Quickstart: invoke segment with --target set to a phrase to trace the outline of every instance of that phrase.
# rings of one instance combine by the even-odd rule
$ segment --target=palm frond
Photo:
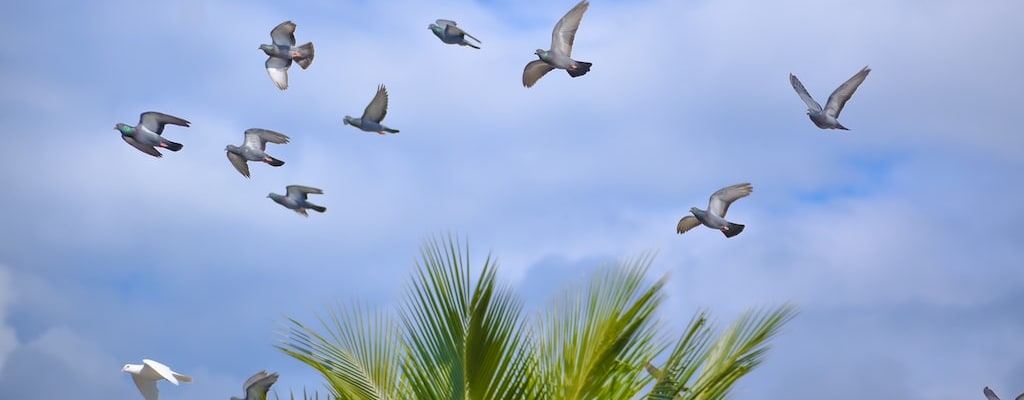
[[[538,321],[540,333],[536,356],[539,364],[539,374],[546,399],[627,399],[635,397],[651,379],[635,366],[642,365],[664,348],[657,334],[659,325],[653,317],[664,296],[661,292],[665,278],[648,285],[644,278],[653,258],[649,255],[615,266],[607,266],[599,270],[586,286],[572,288],[553,304]]]
[[[717,339],[713,340],[713,329],[707,321],[707,314],[702,312],[692,320],[687,330],[670,354],[654,388],[648,399],[686,399],[717,400],[726,399],[737,381],[761,363],[770,347],[768,342],[779,333],[780,328],[797,314],[794,306],[787,304],[773,309],[753,309],[743,314]]]
[[[410,398],[431,399],[515,399],[531,398],[526,370],[529,354],[529,341],[524,332],[521,302],[507,286],[499,286],[496,281],[496,265],[489,255],[484,262],[483,269],[475,284],[471,284],[468,246],[461,252],[462,245],[450,237],[443,243],[433,240],[421,248],[422,263],[414,276],[400,314],[405,330],[406,356],[403,368],[410,385]]]
[[[400,397],[401,359],[401,338],[398,325],[390,314],[382,311],[374,311],[354,304],[348,308],[339,307],[328,314],[327,319],[317,316],[325,334],[321,334],[293,319],[288,318],[292,325],[281,344],[276,347],[286,354],[318,370],[327,381],[332,395],[340,399],[365,400],[386,400]]]

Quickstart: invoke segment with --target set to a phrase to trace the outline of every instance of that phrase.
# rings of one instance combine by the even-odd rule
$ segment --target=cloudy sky
[[[575,41],[574,56],[595,66],[581,79],[554,71],[529,90],[520,85],[522,69],[574,1],[214,1],[198,0],[81,2],[43,0],[4,2],[0,18],[12,38],[2,55],[3,145],[0,149],[0,343],[0,399],[140,399],[122,364],[152,357],[196,378],[193,384],[162,390],[164,400],[230,397],[251,373],[261,369],[281,372],[278,390],[320,386],[318,375],[272,348],[285,315],[308,321],[327,305],[355,300],[382,306],[395,305],[424,238],[450,231],[466,236],[479,262],[489,250],[501,260],[500,278],[515,284],[531,307],[604,262],[658,250],[653,272],[672,274],[664,318],[680,326],[700,307],[712,308],[724,323],[748,307],[794,301],[803,311],[778,340],[766,363],[739,385],[738,399],[979,399],[986,384],[1008,399],[1024,390],[1024,204],[1024,137],[1017,122],[1024,88],[1023,3],[1015,0],[964,1],[818,0],[593,0]],[[728,216],[748,229],[731,240],[703,227],[679,237],[674,231],[677,220],[723,185],[751,181],[756,191],[733,206]],[[259,46],[284,19],[296,22],[298,42],[314,41],[317,56],[309,70],[291,69],[289,90],[280,92],[269,80]],[[841,115],[848,132],[817,130],[786,77],[795,72],[818,101],[866,64],[874,70]],[[185,147],[158,160],[127,146],[112,127],[153,109],[191,120],[192,128],[169,127],[164,134]],[[293,143],[271,147],[285,167],[252,166],[252,180],[240,177],[222,150],[253,126],[290,134]],[[383,137],[341,125],[343,114],[358,115],[382,82],[392,94],[386,124],[403,132]],[[293,183],[321,187],[327,212],[303,218],[264,197]],[[425,27],[436,18],[453,19],[484,43],[482,51],[442,44]]]

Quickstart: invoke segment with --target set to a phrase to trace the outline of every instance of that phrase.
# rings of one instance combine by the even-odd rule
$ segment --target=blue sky
[[[665,319],[680,326],[700,307],[712,308],[724,323],[748,307],[795,301],[802,309],[762,366],[739,386],[738,399],[979,399],[986,384],[1009,399],[1024,390],[1024,285],[1021,187],[1024,177],[1024,138],[1016,124],[1023,85],[1021,2],[840,0],[593,1],[577,35],[574,56],[595,65],[582,79],[554,71],[529,90],[520,86],[522,68],[549,39],[551,26],[574,2],[374,1],[243,2],[194,0],[65,2],[5,2],[0,17],[14,41],[3,54],[3,130],[0,233],[0,398],[140,398],[121,365],[152,357],[195,377],[195,383],[161,390],[164,400],[230,397],[251,373],[263,369],[281,372],[278,390],[320,386],[320,377],[272,348],[286,315],[308,321],[327,305],[355,300],[382,306],[396,305],[423,239],[449,230],[467,236],[479,262],[491,250],[501,263],[500,278],[515,284],[529,304],[538,305],[566,284],[605,262],[657,250],[654,273],[671,273]],[[674,231],[677,220],[723,185],[752,181],[755,193],[732,206],[729,218],[748,227],[733,240],[703,228],[679,237]],[[289,90],[279,92],[262,68],[270,29],[286,19],[296,22],[298,42],[314,41],[317,56],[309,70],[291,69]],[[786,76],[795,72],[819,102],[865,64],[874,69],[841,115],[849,133],[814,128]],[[155,160],[122,142],[112,127],[152,109],[189,119],[192,128],[169,127],[165,135],[185,148]],[[253,179],[243,179],[230,165],[222,149],[254,126],[291,135],[293,143],[271,147],[285,167],[252,166]],[[403,132],[383,138],[341,125],[342,115],[359,115],[381,82],[391,93],[386,124]],[[301,218],[264,197],[292,183],[322,187],[327,213]],[[436,18],[453,19],[483,42],[482,50],[443,45],[425,27]]]

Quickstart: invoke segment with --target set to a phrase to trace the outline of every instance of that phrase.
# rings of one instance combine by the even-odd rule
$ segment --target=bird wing
[[[159,392],[156,381],[146,379],[137,374],[131,374],[134,382],[143,396],[145,400],[159,400]]]
[[[826,115],[830,115],[834,118],[838,118],[844,106],[865,79],[871,70],[866,66],[855,74],[835,90],[830,96],[827,101],[825,108]]]
[[[248,392],[249,388],[253,385],[260,379],[268,375],[265,370],[261,370],[250,377],[244,382],[243,387],[243,392]]]
[[[163,129],[166,124],[170,124],[189,127],[189,121],[180,118],[154,111],[149,111],[140,114],[140,120],[139,124],[151,131],[159,135],[162,134]]]
[[[273,57],[268,57],[265,66],[272,81],[276,84],[279,89],[284,90],[288,88],[288,77],[287,72],[293,60]]]
[[[691,229],[701,224],[697,218],[691,215],[687,215],[680,220],[677,225],[677,234],[682,234]]]
[[[157,149],[152,146],[147,145],[140,143],[131,137],[121,135],[123,140],[137,149],[145,153],[158,158],[162,157],[162,155]]]
[[[750,183],[740,183],[720,189],[712,194],[709,200],[708,211],[713,213],[718,216],[724,218],[731,203],[740,198],[748,196],[752,191],[752,187]]]
[[[551,50],[558,52],[567,56],[571,56],[572,48],[575,36],[583,16],[589,5],[588,0],[582,0],[561,18],[555,26],[552,32]]]
[[[472,38],[475,41],[482,43],[481,41],[470,34],[461,29],[462,28],[457,27],[454,21],[438,20],[439,26],[442,21],[450,23],[446,25],[440,25],[444,28],[444,32],[446,36],[454,36],[463,35],[466,37]]]
[[[290,185],[286,187],[288,197],[296,198],[307,199],[307,194],[323,194],[322,190],[318,188],[311,187],[299,185]]]
[[[290,138],[286,135],[274,131],[258,128],[250,128],[245,131],[245,146],[251,146],[261,150],[265,150],[267,142],[278,144],[285,144],[289,143]]]
[[[266,400],[266,395],[270,388],[278,379],[278,373],[268,374],[263,370],[247,380],[245,388],[246,400]]]
[[[242,174],[245,177],[250,178],[250,173],[249,168],[246,160],[241,156],[231,152],[227,151],[227,156],[229,160],[236,170]]]
[[[988,400],[1000,400],[998,396],[988,387],[986,386],[983,391],[983,392]]]
[[[387,113],[388,103],[388,94],[384,85],[380,84],[374,97],[364,110],[361,119],[367,120],[379,123],[384,119]]]
[[[285,21],[276,26],[271,32],[272,39],[275,45],[284,46],[282,45],[294,46],[296,42],[294,35],[297,26],[291,21]]]
[[[174,372],[170,368],[163,364],[153,360],[145,359],[144,358],[142,371],[144,372],[148,369],[153,372],[157,375],[167,380],[176,385],[178,384],[178,380],[175,376]]]
[[[801,98],[805,103],[810,111],[821,111],[822,109],[821,105],[815,101],[795,75],[790,74],[790,82],[792,86]]]
[[[435,23],[443,28],[447,28],[447,26],[456,26],[457,24],[455,21],[443,19],[437,19]]]
[[[538,80],[546,74],[554,69],[552,66],[541,60],[533,60],[526,65],[524,69],[522,82],[524,86],[528,88],[533,86]]]

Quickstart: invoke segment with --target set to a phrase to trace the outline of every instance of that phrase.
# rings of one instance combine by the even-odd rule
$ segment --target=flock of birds
[[[589,6],[589,0],[581,0],[554,25],[549,50],[538,49],[534,52],[538,58],[526,64],[522,77],[522,86],[529,88],[554,69],[565,70],[572,79],[590,72],[592,63],[572,59],[572,46],[582,18]],[[272,82],[281,90],[288,89],[288,71],[294,61],[303,69],[309,68],[316,54],[312,41],[297,47],[295,36],[296,24],[285,20],[271,31],[272,44],[261,44],[259,48],[268,56],[265,67]],[[722,188],[711,195],[706,209],[693,208],[677,223],[677,233],[682,234],[700,225],[721,231],[728,239],[743,232],[744,226],[724,219],[729,207],[734,201],[752,194],[753,186],[749,183],[741,183]],[[155,157],[163,157],[158,148],[176,152],[184,146],[162,136],[166,125],[189,127],[190,121],[155,111],[141,113],[138,124],[133,126],[118,122],[115,127],[124,141],[138,150]],[[841,111],[871,70],[865,67],[833,91],[824,108],[810,95],[795,75],[790,75],[791,85],[808,107],[807,115],[818,128],[848,130],[838,120]],[[285,162],[266,153],[267,143],[288,144],[291,138],[281,133],[261,128],[250,128],[245,131],[242,146],[227,145],[225,149],[228,160],[243,177],[250,178],[249,162],[261,162],[274,167],[281,167]],[[178,373],[156,361],[144,359],[142,365],[126,364],[122,371],[129,373],[146,400],[159,400],[158,380],[166,380],[176,385],[180,382],[191,382],[192,378]],[[342,123],[367,132],[386,134],[400,132],[381,124],[388,112],[388,93],[383,83],[358,119],[345,115]],[[304,216],[308,216],[307,209],[323,213],[327,208],[311,203],[308,194],[323,194],[322,189],[300,185],[288,185],[285,195],[269,193],[267,197],[279,204]],[[427,28],[444,43],[480,49],[481,41],[460,28],[455,21],[439,19]],[[278,375],[260,371],[248,379],[243,386],[245,398],[231,400],[265,400],[268,389],[278,380]],[[986,388],[987,395],[992,392]]]

